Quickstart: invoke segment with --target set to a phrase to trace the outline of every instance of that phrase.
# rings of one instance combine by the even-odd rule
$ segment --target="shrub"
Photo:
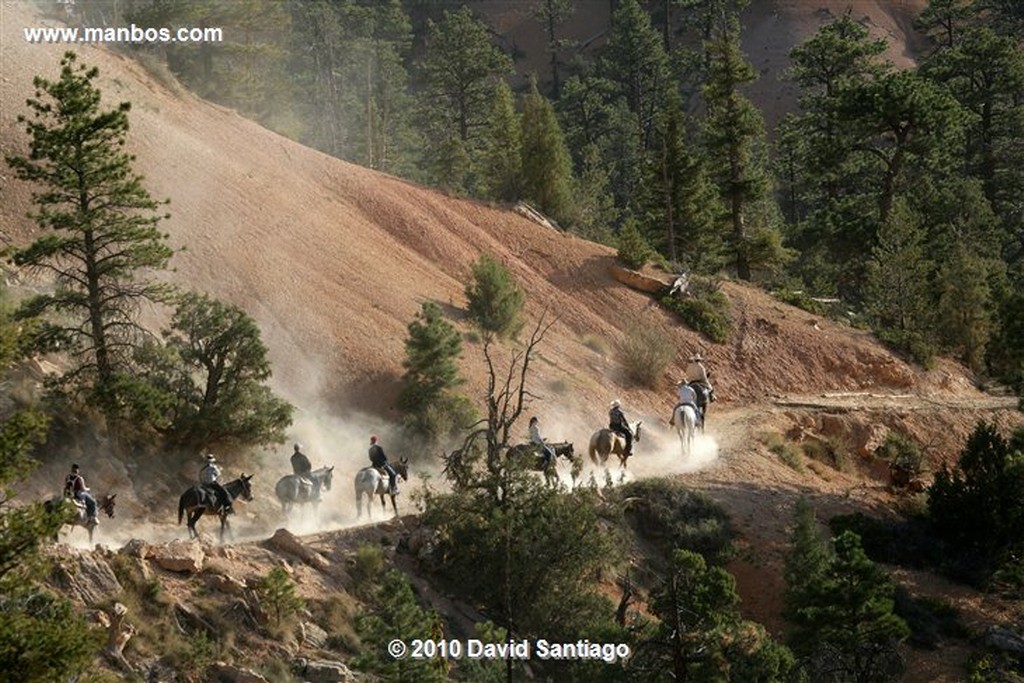
[[[640,230],[639,225],[635,218],[630,217],[623,223],[619,234],[617,259],[627,267],[636,270],[640,269],[654,256],[654,251],[644,238]]]
[[[280,625],[282,620],[292,615],[304,606],[304,602],[296,593],[296,586],[282,567],[275,567],[258,582],[257,593],[262,601],[269,606],[275,616],[275,624]]]
[[[908,473],[913,477],[921,473],[923,462],[923,454],[919,446],[907,436],[890,432],[876,451],[877,456],[889,462],[891,468],[899,469]]]
[[[687,550],[699,553],[711,564],[721,564],[731,558],[734,533],[725,511],[706,495],[665,479],[648,479],[627,484],[616,491],[621,500],[631,500],[625,518],[639,533],[655,542],[667,557],[676,550]]]
[[[706,278],[692,277],[685,296],[670,296],[666,294],[660,298],[660,303],[673,312],[689,327],[702,334],[715,343],[726,343],[731,335],[732,327],[728,298],[720,290],[720,282]]]
[[[623,346],[624,363],[630,376],[645,387],[656,389],[659,381],[664,375],[669,364],[675,357],[676,351],[668,337],[652,328],[641,327],[628,336]]]
[[[382,571],[384,562],[383,550],[379,545],[369,544],[361,544],[357,549],[353,567],[350,573],[358,586],[363,587],[374,583]]]
[[[473,281],[466,286],[465,292],[469,303],[469,315],[480,327],[483,331],[497,334],[503,337],[512,337],[519,331],[523,323],[521,316],[525,298],[524,294],[509,271],[501,264],[489,256],[483,255],[472,267]]]
[[[765,434],[761,438],[763,444],[785,464],[799,473],[803,473],[806,471],[803,462],[801,452],[798,446],[787,440],[780,434],[775,432]]]

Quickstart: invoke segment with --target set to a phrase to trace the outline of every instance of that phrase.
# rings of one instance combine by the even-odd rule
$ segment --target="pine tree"
[[[701,160],[689,147],[686,138],[686,127],[681,101],[677,95],[671,95],[656,132],[653,159],[647,190],[649,194],[648,213],[655,222],[648,232],[658,235],[656,243],[671,262],[682,262],[707,272],[714,272],[721,264],[722,241],[719,234],[720,214],[720,202]]]
[[[568,223],[571,216],[573,179],[571,158],[552,106],[538,91],[534,80],[530,92],[524,100],[522,119],[522,145],[521,149],[523,192],[525,197],[536,203],[538,209],[563,224]]]
[[[491,42],[487,27],[475,18],[467,6],[454,13],[446,11],[440,24],[428,20],[426,52],[420,68],[424,87],[419,97],[421,112],[421,131],[427,143],[425,150],[428,160],[445,150],[460,149],[466,160],[466,167],[461,175],[435,176],[434,180],[457,190],[476,190],[474,175],[480,162],[492,97],[497,81],[512,70],[512,60]]]
[[[676,550],[671,556],[666,576],[652,593],[649,608],[660,621],[652,635],[641,644],[629,667],[634,671],[630,680],[662,681],[666,670],[671,671],[671,680],[719,680],[772,681],[785,680],[793,664],[793,658],[786,648],[777,644],[760,625],[742,620],[737,609],[739,600],[733,576],[720,567],[709,567],[701,555],[687,550]]]
[[[455,361],[461,354],[461,340],[453,326],[443,319],[440,307],[431,302],[424,302],[420,311],[408,327],[408,337],[405,343],[406,358],[403,362],[406,371],[403,377],[404,386],[399,397],[399,405],[405,410],[415,412],[423,409],[437,400],[448,391],[462,383]]]
[[[940,49],[951,49],[956,45],[964,29],[977,10],[971,0],[929,0],[928,5],[921,13],[915,21],[915,28],[932,38]]]
[[[496,86],[489,125],[489,135],[484,159],[483,180],[486,193],[489,197],[502,201],[515,201],[521,197],[523,184],[522,171],[522,132],[520,119],[515,109],[514,95],[506,81],[500,80]]]
[[[472,281],[466,285],[465,291],[468,301],[469,315],[486,335],[495,334],[501,337],[512,337],[522,328],[522,313],[525,297],[523,292],[508,269],[488,255],[483,255],[472,267]]]
[[[8,156],[7,160],[19,178],[39,183],[45,188],[34,197],[39,210],[33,219],[50,233],[14,253],[15,263],[54,274],[58,283],[55,292],[30,299],[23,307],[24,315],[60,314],[50,329],[50,337],[68,341],[78,363],[67,377],[93,392],[101,408],[111,415],[118,404],[115,388],[118,373],[127,372],[140,329],[136,319],[139,304],[164,298],[167,287],[141,279],[140,270],[165,268],[173,252],[156,226],[164,216],[154,213],[160,204],[153,200],[132,168],[133,157],[122,150],[127,138],[129,102],[105,112],[100,109],[100,92],[93,84],[99,71],[78,65],[76,54],[68,51],[61,62],[62,70],[58,82],[36,77],[37,96],[28,102],[34,119],[19,116],[31,137],[30,157]]]
[[[897,345],[907,348],[920,341],[930,328],[929,311],[928,280],[931,267],[925,257],[923,249],[924,234],[919,224],[919,218],[904,201],[898,200],[889,219],[880,231],[868,265],[865,302],[876,329],[889,332]]]
[[[972,253],[966,245],[961,245],[954,251],[954,257],[940,268],[938,278],[939,291],[938,312],[939,329],[945,338],[947,348],[953,349],[969,367],[980,372],[984,367],[985,350],[991,334],[993,301],[989,281],[991,266],[978,256]]]
[[[910,633],[904,621],[894,613],[894,586],[884,571],[868,559],[862,548],[859,536],[847,530],[834,541],[834,555],[823,580],[807,586],[803,593],[804,604],[795,606],[802,632],[810,639],[800,645],[811,652],[805,663],[806,670],[812,680],[834,677],[841,680],[866,680],[879,681],[898,680],[902,673],[903,664],[895,646]]]
[[[802,496],[797,502],[795,513],[795,525],[791,538],[791,550],[786,556],[784,574],[786,587],[784,599],[786,619],[794,626],[788,640],[795,652],[802,655],[810,654],[816,639],[814,632],[808,632],[809,625],[802,615],[802,611],[821,590],[820,586],[827,576],[831,559],[830,549],[818,529],[814,510],[806,496]]]
[[[239,308],[201,294],[189,293],[181,297],[171,319],[170,327],[163,335],[166,347],[174,359],[166,365],[151,368],[149,382],[169,395],[167,412],[171,417],[170,424],[163,430],[173,443],[189,448],[222,443],[262,445],[283,442],[285,431],[292,421],[293,407],[273,393],[266,383],[271,375],[271,367],[256,322]]]
[[[649,16],[637,0],[622,0],[616,8],[612,18],[605,47],[601,55],[599,68],[601,75],[615,84],[619,94],[624,97],[640,131],[642,142],[645,148],[650,140],[656,118],[672,85],[667,56],[661,37],[651,24]]]
[[[557,34],[558,27],[572,16],[574,9],[574,3],[570,0],[538,0],[532,11],[534,16],[543,27],[547,38],[547,50],[550,54],[550,59],[552,90],[551,98],[556,101],[561,97],[560,58],[559,53],[563,50],[571,48],[576,42],[568,39],[558,39]]]
[[[619,230],[617,259],[630,269],[640,270],[650,259],[654,255],[654,251],[647,242],[635,217],[628,216]]]
[[[764,146],[763,119],[754,105],[738,91],[757,77],[740,52],[738,19],[733,15],[721,20],[713,32],[713,40],[708,46],[710,58],[709,76],[703,92],[708,111],[703,132],[709,158],[717,160],[714,175],[721,195],[726,204],[730,229],[729,250],[740,279],[751,280],[753,273],[753,236],[756,231],[767,229],[766,225],[753,225],[754,207],[770,196],[770,184],[759,148]]]

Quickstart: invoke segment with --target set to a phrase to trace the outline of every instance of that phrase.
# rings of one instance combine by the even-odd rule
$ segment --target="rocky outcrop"
[[[151,547],[151,558],[157,565],[166,570],[174,572],[197,573],[202,570],[205,559],[205,554],[202,544],[197,541],[174,540],[164,545],[159,545]]]
[[[123,589],[112,569],[101,553],[84,553],[58,558],[54,571],[55,582],[78,600],[87,605],[93,605],[119,596]]]
[[[294,671],[299,678],[308,683],[355,683],[358,679],[354,673],[342,662],[325,660],[314,660],[298,659],[294,664]]]
[[[238,667],[233,665],[222,662],[215,662],[207,668],[208,680],[220,683],[269,683],[268,679],[251,669]]]
[[[303,544],[297,537],[286,529],[281,528],[277,530],[268,541],[269,545],[277,550],[297,557],[310,566],[322,572],[329,572],[332,564],[319,553]]]

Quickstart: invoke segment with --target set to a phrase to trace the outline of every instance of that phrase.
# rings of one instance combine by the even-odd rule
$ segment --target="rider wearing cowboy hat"
[[[702,355],[696,351],[690,358],[686,370],[686,382],[690,383],[695,382],[700,382],[710,388],[710,383],[708,377],[708,372],[703,363]]]
[[[205,457],[205,463],[201,469],[199,474],[199,478],[202,485],[208,487],[213,490],[222,510],[227,514],[234,514],[233,502],[230,493],[218,482],[221,475],[221,470],[218,465],[215,457],[212,453],[208,453]]]
[[[539,430],[539,421],[538,417],[534,416],[529,420],[530,443],[540,446],[545,467],[554,462],[555,454],[553,450],[542,437]]]
[[[624,453],[625,457],[631,455],[633,435],[628,423],[621,409],[621,402],[618,398],[610,403],[609,420],[609,429],[624,437],[626,444]]]
[[[693,410],[698,420],[701,420],[702,416],[701,411],[698,406],[698,400],[697,393],[693,387],[684,379],[680,379],[677,383],[678,401],[676,405],[673,409],[672,417],[670,420],[670,425],[674,426],[674,421],[676,410],[682,406],[689,405]]]

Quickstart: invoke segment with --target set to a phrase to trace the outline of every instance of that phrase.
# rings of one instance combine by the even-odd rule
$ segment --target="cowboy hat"
[[[211,462],[216,462],[216,458],[215,457],[212,453],[208,453],[205,457],[206,461]]]
[[[615,399],[610,403],[610,407],[617,407],[621,406],[621,402],[619,399]]]

